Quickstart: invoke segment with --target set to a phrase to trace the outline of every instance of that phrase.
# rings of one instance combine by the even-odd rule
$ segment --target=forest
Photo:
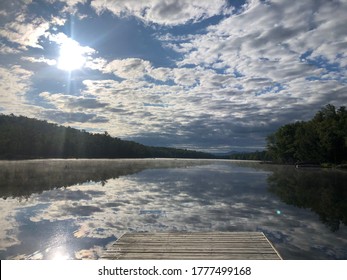
[[[246,152],[234,153],[229,156],[230,159],[241,160],[254,160],[267,161],[271,161],[272,159],[267,151],[263,150],[265,151]]]
[[[167,158],[213,158],[214,156],[210,154],[191,150],[160,147],[155,147],[147,146],[131,141],[127,141],[112,137],[106,132],[102,134],[98,133],[91,133],[73,128],[62,126],[45,121],[29,118],[23,116],[7,115],[0,114],[0,159],[25,159],[48,158],[148,158],[152,157]]]
[[[279,163],[297,163],[328,164],[336,164],[347,163],[347,114],[346,107],[343,106],[337,109],[333,105],[329,104],[316,113],[312,119],[308,121],[301,121],[284,125],[272,134],[267,137],[267,153],[272,160]]]
[[[347,163],[347,114],[346,107],[343,106],[337,109],[333,105],[329,104],[316,113],[312,119],[308,121],[300,121],[284,125],[280,127],[273,133],[267,136],[267,146],[266,150],[253,152],[235,153],[229,156],[230,159],[251,160],[256,160],[280,163],[281,164],[311,164],[324,166],[328,167],[334,165]]]

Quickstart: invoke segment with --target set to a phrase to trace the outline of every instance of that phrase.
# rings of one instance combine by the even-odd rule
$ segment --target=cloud
[[[46,0],[49,1],[51,3],[58,2],[62,2],[66,4],[67,6],[71,7],[75,6],[79,4],[83,4],[87,2],[87,0]]]
[[[0,222],[0,250],[3,251],[12,246],[18,245],[21,243],[18,237],[19,234],[18,223],[16,220],[17,210],[15,209],[18,201],[10,199],[6,200],[5,199],[1,199],[2,214],[2,218]]]
[[[91,127],[98,126],[97,124],[106,123],[109,121],[107,117],[104,113],[105,108],[109,107],[109,103],[101,102],[95,98],[82,96],[76,96],[58,93],[43,92],[38,95],[55,108],[53,109],[41,109],[41,116],[52,121],[62,124],[69,124],[67,125],[75,124],[78,126],[82,123],[88,123]]]
[[[343,12],[347,3],[340,1],[303,1],[294,4],[284,0],[264,1],[248,1],[234,9],[225,1],[104,1],[94,0],[91,5],[99,14],[98,20],[108,16],[101,13],[108,11],[120,18],[111,19],[121,23],[124,17],[133,16],[140,20],[136,24],[141,25],[142,35],[161,42],[166,57],[160,57],[161,53],[150,56],[138,52],[125,55],[104,52],[97,43],[90,41],[78,41],[78,37],[70,38],[57,27],[54,31],[51,26],[64,25],[70,22],[59,16],[52,16],[46,31],[42,27],[31,42],[11,38],[15,32],[19,37],[23,32],[1,29],[9,34],[1,51],[21,61],[31,62],[37,65],[24,63],[31,74],[17,84],[16,72],[12,80],[19,93],[21,84],[28,93],[32,82],[43,81],[42,77],[50,77],[52,82],[48,84],[47,79],[39,85],[36,94],[32,90],[30,97],[43,91],[35,100],[36,104],[43,101],[40,108],[31,108],[31,110],[42,110],[42,116],[64,122],[71,119],[79,128],[108,131],[111,135],[139,141],[151,145],[155,144],[211,150],[230,148],[261,149],[265,146],[265,136],[287,122],[310,119],[315,112],[327,103],[338,105],[347,102],[345,98],[347,66],[345,27],[347,23]],[[56,69],[40,71],[41,64],[54,65],[52,53],[67,42],[72,42],[79,47],[85,59],[84,67],[73,73],[67,85],[65,76],[58,76]],[[67,6],[79,9],[90,4],[84,1],[65,1]],[[30,16],[21,16],[11,24],[24,26]],[[18,108],[28,102],[28,95],[11,107]],[[46,23],[40,17],[27,25],[39,26]],[[20,59],[16,53],[26,45],[27,51]],[[48,49],[32,50],[29,46],[41,45]],[[200,24],[193,24],[215,15],[219,16]],[[76,22],[81,29],[90,19]],[[66,94],[61,94],[65,90],[71,90]],[[50,111],[44,108],[50,104]]]
[[[336,6],[334,3],[323,1],[317,3],[317,1],[306,1],[296,5],[290,4],[284,1],[278,1],[270,2],[266,5],[254,0],[251,8],[247,9],[241,14],[231,16],[223,20],[218,24],[207,28],[207,33],[183,45],[186,49],[187,54],[182,63],[199,63],[211,61],[211,55],[217,63],[218,59],[225,62],[227,66],[236,66],[240,63],[242,59],[253,60],[253,57],[260,58],[266,58],[272,61],[288,61],[293,57],[298,57],[303,53],[310,49],[319,49],[323,42],[329,44],[344,41],[344,37],[336,36],[336,31],[342,30],[345,20],[340,12],[336,14],[342,21],[336,21],[335,18],[324,18],[330,25],[312,16],[312,10],[316,10],[320,16],[327,8],[331,9]],[[226,58],[233,58],[228,64]],[[339,4],[340,8],[346,4]],[[329,25],[329,29],[325,27]],[[341,50],[334,53],[341,52]]]
[[[104,117],[100,116],[96,114],[91,113],[75,112],[66,112],[58,110],[48,109],[46,110],[42,110],[41,115],[41,116],[45,118],[53,121],[60,124],[73,125],[77,125],[77,126],[82,123],[98,124],[99,123],[107,123],[108,121],[109,120]]]
[[[247,103],[252,96],[248,97],[237,87],[237,80],[234,75],[226,74],[217,74],[213,69],[193,68],[152,68],[147,73],[152,77],[165,82],[171,82],[167,84],[157,84],[145,79],[139,80],[128,79],[120,82],[109,80],[85,80],[83,83],[86,87],[82,94],[97,96],[98,100],[113,105],[114,111],[108,108],[104,110],[114,127],[109,127],[108,131],[113,135],[130,138],[150,145],[154,143],[165,145],[183,147],[189,143],[194,142],[199,149],[214,149],[213,142],[218,142],[218,145],[225,146],[229,145],[242,146],[242,143],[249,143],[249,147],[255,147],[255,142],[264,140],[256,136],[251,139],[247,136],[250,132],[252,126],[260,126],[265,132],[270,130],[266,115],[270,110],[266,108],[260,109]],[[251,82],[263,83],[263,87],[271,85],[267,80],[255,80]],[[138,77],[142,78],[145,67],[142,67]],[[254,107],[256,114],[263,114],[263,117],[254,117]],[[261,149],[259,142],[256,148]],[[137,66],[143,64],[138,62]],[[135,125],[136,129],[132,129]],[[260,134],[264,137],[264,133]]]
[[[0,5],[0,14],[2,17],[2,19],[7,19],[11,17],[18,16],[18,13],[22,13],[26,11],[29,4],[30,5],[32,2],[32,0],[14,0],[10,1],[2,1]],[[1,19],[0,21],[1,23]]]
[[[84,66],[86,68],[92,69],[93,70],[97,70],[101,72],[102,72],[104,68],[105,70],[105,66],[107,65],[107,60],[103,58],[97,57],[99,58],[94,58],[88,57]]]
[[[97,11],[98,15],[107,10],[120,17],[127,16],[134,16],[146,23],[153,23],[163,25],[177,25],[184,24],[188,22],[197,22],[211,17],[217,15],[230,13],[230,8],[228,8],[227,1],[223,0],[210,1],[204,0],[164,0],[166,1],[158,0],[125,0],[115,1],[109,0],[105,1],[101,0],[93,0],[90,5]]]
[[[171,68],[159,67],[157,68],[151,68],[149,71],[148,75],[157,80],[165,82],[166,81],[172,78],[172,70]]]
[[[77,47],[81,55],[91,55],[97,52],[96,51],[96,50],[88,46],[82,46],[75,40],[69,37],[64,33],[61,32],[56,34],[46,33],[46,35],[51,42],[55,42],[56,43],[60,46],[64,46],[65,45],[73,47]]]
[[[0,30],[0,36],[5,38],[11,42],[19,44],[21,49],[25,50],[29,47],[42,49],[43,47],[40,45],[39,38],[44,35],[50,26],[49,22],[41,18],[35,18],[29,22],[25,17],[23,13],[16,18],[16,20],[8,23],[2,28]]]
[[[79,13],[78,12],[78,5],[82,5],[87,3],[89,1],[87,0],[45,0],[48,2],[52,4],[53,4],[57,2],[64,3],[64,8],[60,11],[63,13],[76,15],[80,18],[82,18],[86,16]]]
[[[89,249],[85,249],[75,252],[75,258],[84,260],[89,259],[93,260],[97,259],[102,256],[105,250],[103,247],[99,246],[93,246],[93,247]]]
[[[86,109],[94,109],[103,108],[109,104],[107,103],[103,103],[94,98],[91,98],[80,96],[81,97],[69,95],[56,93],[54,94],[47,92],[43,92],[38,95],[53,104],[57,108],[64,111],[86,111]]]
[[[42,57],[38,58],[32,57],[21,57],[22,60],[28,61],[34,63],[43,63],[51,66],[56,65],[56,60],[54,59],[49,59]]]
[[[25,95],[30,88],[32,83],[31,79],[33,72],[27,70],[18,65],[14,65],[13,67],[7,68],[0,67],[0,103],[3,110],[11,112],[15,112],[20,113],[22,108],[20,107],[26,102]]]
[[[140,79],[144,77],[148,72],[151,68],[151,66],[150,62],[137,58],[126,58],[128,59],[118,60],[114,60],[110,62],[104,67],[103,71],[106,73],[112,73],[117,76],[126,79]]]
[[[252,1],[239,13],[227,17],[215,25],[209,26],[203,34],[191,36],[174,36],[170,34],[160,36],[165,39],[164,46],[170,46],[184,58],[176,64],[181,68],[172,70],[176,73],[175,82],[180,84],[180,76],[186,84],[194,85],[194,74],[191,78],[183,68],[194,65],[192,69],[199,73],[196,77],[196,84],[191,91],[200,96],[206,96],[205,91],[212,90],[209,100],[209,104],[204,104],[203,100],[195,99],[204,111],[211,112],[218,120],[218,113],[222,116],[229,112],[230,122],[238,122],[237,114],[241,115],[244,125],[248,122],[253,124],[253,129],[265,122],[278,126],[281,121],[297,120],[300,114],[305,114],[306,108],[299,104],[308,103],[318,109],[325,104],[340,99],[340,103],[346,100],[340,92],[345,88],[344,76],[347,70],[343,68],[346,62],[343,49],[347,41],[346,37],[342,35],[346,20],[341,10],[346,4],[338,1],[309,1],[301,2],[295,5],[285,1]],[[258,114],[267,114],[267,117],[253,119],[245,112],[248,107]],[[308,81],[309,77],[316,77],[316,82]],[[310,54],[303,59],[303,55],[310,49]],[[338,70],[333,70],[331,65],[337,65]],[[209,71],[196,71],[200,67]],[[234,114],[234,108],[239,108],[238,112]],[[243,109],[238,105],[247,104]],[[332,93],[334,89],[338,89],[336,94]],[[339,12],[332,11],[339,7]],[[179,76],[180,71],[185,74]],[[223,123],[227,126],[227,120]]]
[[[12,47],[10,47],[2,43],[0,43],[0,54],[16,54],[21,52],[17,49]]]

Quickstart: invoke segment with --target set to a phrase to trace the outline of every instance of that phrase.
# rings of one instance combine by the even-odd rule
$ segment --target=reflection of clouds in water
[[[38,197],[41,201],[46,201],[51,202],[53,198],[56,201],[73,201],[88,200],[92,199],[92,195],[82,190],[72,190],[69,188],[65,188],[67,189],[58,189],[49,191],[45,191],[40,195],[38,195]],[[36,196],[37,196],[37,195],[33,195]]]
[[[144,171],[138,175],[109,180],[103,188],[105,195],[93,197],[78,203],[66,201],[55,210],[45,212],[51,219],[55,212],[58,219],[76,219],[75,224],[80,228],[73,234],[80,238],[84,237],[103,238],[121,234],[127,231],[214,231],[241,230],[248,231],[263,230],[274,243],[292,248],[294,252],[298,250],[306,251],[308,256],[312,249],[309,240],[313,236],[307,236],[308,231],[316,232],[317,244],[327,243],[331,234],[320,223],[306,223],[307,219],[312,221],[312,213],[282,205],[285,209],[284,214],[278,215],[277,210],[281,204],[270,194],[264,192],[264,183],[268,173],[245,171],[241,168],[230,171],[230,167],[226,166],[217,166],[213,169],[215,173],[212,181],[208,171],[210,167],[192,167],[184,170],[180,169],[173,169],[160,172],[151,170]],[[80,191],[81,186],[74,186],[70,191]],[[304,222],[299,222],[296,215],[299,210],[301,217]],[[85,185],[82,192],[88,192]],[[88,219],[81,219],[81,216],[88,216]],[[71,212],[71,216],[67,213],[66,208]],[[79,219],[75,218],[78,212]],[[157,215],[164,212],[166,215]]]
[[[79,259],[97,258],[105,244],[95,245],[94,240],[105,240],[111,241],[128,231],[253,231],[260,230],[265,232],[285,258],[311,258],[315,255],[319,258],[347,258],[347,253],[341,249],[341,245],[346,246],[346,227],[341,228],[340,232],[333,235],[318,219],[316,215],[308,211],[283,204],[272,194],[267,192],[266,178],[270,172],[259,171],[227,164],[217,164],[209,166],[190,167],[182,169],[146,170],[134,175],[109,180],[103,185],[99,183],[88,183],[72,186],[66,189],[59,189],[32,195],[25,205],[33,207],[28,218],[40,230],[50,224],[63,223],[67,225],[70,237],[56,245],[63,247],[64,243],[80,241],[89,246],[77,249],[69,255]],[[10,214],[11,208],[15,208],[14,204],[9,204],[4,217],[9,221],[15,223],[14,216]],[[47,246],[55,250],[54,240],[47,238]],[[18,229],[18,225],[10,224],[3,228]],[[23,211],[27,209],[23,206],[15,211]],[[48,257],[48,250],[42,257]],[[335,241],[340,234],[340,240]],[[3,231],[1,237],[6,235]],[[5,248],[12,245],[8,243]]]
[[[34,260],[42,260],[43,258],[43,254],[39,252],[35,252],[35,253],[29,255],[25,254],[17,255],[12,258],[14,260],[29,260],[27,259]]]
[[[0,223],[0,251],[15,245],[20,244],[20,240],[17,237],[19,233],[18,224],[16,221],[15,217],[17,213],[16,206],[18,205],[18,201],[11,199],[1,200]]]
[[[75,258],[78,259],[86,260],[87,259],[92,259],[90,260],[96,259],[100,256],[105,249],[103,247],[99,246],[93,246],[92,248],[88,249],[78,250],[80,251],[75,252]]]

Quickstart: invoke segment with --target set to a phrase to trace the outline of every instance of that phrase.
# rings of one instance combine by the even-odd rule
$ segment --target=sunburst
[[[58,62],[57,67],[62,70],[69,71],[77,70],[82,68],[86,62],[86,58],[84,56],[84,51],[83,49],[76,41],[72,40],[66,40],[60,47],[60,55],[58,59]]]

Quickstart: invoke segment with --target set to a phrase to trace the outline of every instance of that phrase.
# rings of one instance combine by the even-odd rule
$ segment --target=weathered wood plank
[[[201,233],[176,232],[172,233],[128,233],[124,235],[114,244],[110,248],[103,256],[104,259],[282,259],[278,253],[262,232],[203,232]]]
[[[156,260],[160,259],[171,260],[279,260],[278,256],[275,254],[216,254],[180,254],[182,253],[175,254],[169,253],[171,254],[159,254],[145,253],[141,254],[135,253],[129,253],[125,254],[113,255],[115,254],[106,255],[102,258],[107,259],[140,260]]]
[[[122,244],[114,245],[109,248],[111,249],[109,250],[120,249],[124,250],[129,249],[129,250],[134,248],[136,249],[141,248],[146,249],[159,248],[163,249],[164,248],[170,249],[171,248],[175,248],[179,249],[182,248],[186,250],[192,250],[198,247],[193,245],[195,244],[189,244],[185,245],[180,243],[181,244],[163,244],[157,243],[159,244],[145,244],[141,246],[139,246],[135,244]],[[269,245],[270,244],[260,244],[252,243],[254,244],[240,243],[236,243],[232,245],[234,246],[225,246],[225,244],[203,244],[199,245],[199,248],[204,249],[216,248],[214,249],[219,250],[226,248],[233,248],[237,249],[237,248],[241,249],[248,248],[250,249],[255,248],[259,249],[266,248],[273,250]]]

